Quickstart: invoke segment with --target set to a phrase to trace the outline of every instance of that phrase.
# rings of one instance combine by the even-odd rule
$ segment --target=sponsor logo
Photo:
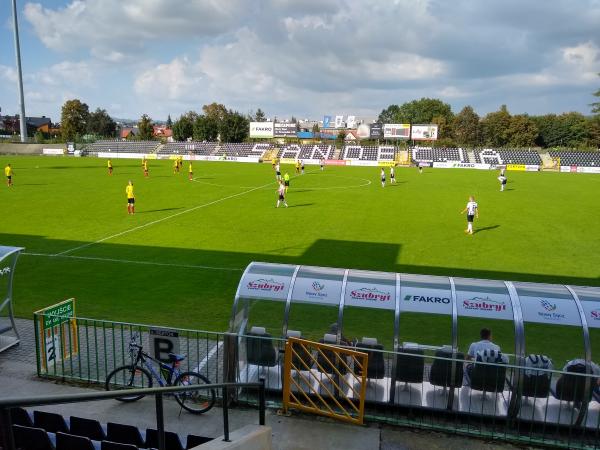
[[[388,291],[387,293],[379,290],[376,288],[368,289],[370,288],[362,288],[355,290],[351,291],[350,295],[352,299],[369,301],[376,302],[378,301],[383,302],[387,302],[391,300],[391,295]]]
[[[475,297],[471,299],[464,299],[463,304],[464,309],[471,310],[483,311],[500,312],[506,310],[506,303],[502,301],[493,300],[488,297]]]
[[[0,276],[3,276],[11,273],[11,271],[10,267],[6,267],[2,269],[0,269]]]
[[[475,168],[475,164],[473,163],[454,163],[453,162],[452,167],[457,168]]]
[[[408,301],[428,303],[449,304],[451,301],[451,299],[447,297],[424,296],[415,295],[407,295],[404,297],[404,301]]]
[[[592,310],[590,315],[592,319],[600,321],[600,309],[596,309],[598,310]]]
[[[285,287],[284,283],[276,281],[272,279],[269,280],[265,279],[260,279],[248,282],[247,288],[251,290],[256,290],[272,292],[276,293],[282,291]]]
[[[311,283],[310,288],[305,290],[305,295],[310,298],[317,299],[324,299],[328,297],[327,292],[324,292],[326,285],[316,280]]]
[[[546,311],[538,311],[538,316],[546,320],[557,321],[564,320],[566,315],[555,312],[558,308],[557,309],[557,304],[553,303],[546,299],[540,298],[539,300],[540,304],[544,309]]]
[[[540,299],[540,303],[547,311],[551,312],[557,309],[557,308],[556,304],[554,304],[545,299]]]

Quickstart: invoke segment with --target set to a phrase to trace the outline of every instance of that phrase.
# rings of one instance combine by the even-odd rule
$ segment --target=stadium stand
[[[160,142],[154,141],[133,141],[111,140],[101,140],[85,145],[82,150],[87,154],[96,154],[99,152],[113,152],[117,153],[121,152],[132,153],[144,153],[148,154],[154,152],[160,144]]]
[[[217,149],[217,142],[206,142],[192,141],[190,142],[170,142],[165,144],[158,152],[159,155],[185,155],[190,154],[206,156],[210,155]]]
[[[514,164],[537,165],[541,165],[542,161],[538,152],[529,150],[517,149],[481,149],[474,152],[477,163],[492,164]]]
[[[556,158],[560,158],[560,164],[564,166],[567,165],[571,165],[589,167],[600,167],[600,152],[589,152],[577,151],[573,152],[563,151],[550,151],[549,153],[551,157]]]
[[[396,149],[392,146],[378,146],[345,145],[342,150],[342,159],[352,159],[369,161],[386,160],[394,160]]]
[[[321,144],[317,145],[308,145],[290,144],[282,147],[279,151],[277,157],[281,158],[300,159],[332,159],[334,155],[335,149],[332,145]]]
[[[32,423],[31,414],[22,408],[14,408],[10,411],[16,447],[22,450],[79,450],[116,449],[135,450],[143,448],[158,448],[158,431],[148,428],[143,432],[134,426],[108,422],[105,428],[98,421],[72,416],[68,421],[59,414],[49,413],[34,410],[33,415],[34,419]],[[213,440],[213,438],[189,434],[185,437],[173,432],[165,431],[165,442],[167,450],[180,450],[189,449]],[[36,420],[56,431],[51,431],[35,423]],[[181,442],[186,442],[185,448]]]
[[[441,162],[454,161],[467,162],[464,151],[459,148],[441,148],[419,147],[414,147],[412,150],[412,157],[413,161],[428,162]]]
[[[268,150],[272,149],[272,144],[268,143],[259,143],[255,144],[251,143],[224,143],[216,153],[219,157],[225,155],[235,157],[262,157]]]

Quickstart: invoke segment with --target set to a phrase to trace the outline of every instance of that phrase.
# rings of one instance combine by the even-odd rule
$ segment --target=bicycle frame
[[[171,386],[173,382],[179,375],[181,373],[177,367],[177,363],[175,362],[171,365],[162,362],[143,351],[143,347],[136,344],[129,344],[133,347],[137,348],[137,355],[133,364],[134,366],[140,363],[149,370],[154,379],[158,382],[161,387],[167,386]],[[160,370],[166,370],[169,374],[168,378],[164,376],[154,368],[155,367],[146,360],[150,360],[154,362],[159,366]]]

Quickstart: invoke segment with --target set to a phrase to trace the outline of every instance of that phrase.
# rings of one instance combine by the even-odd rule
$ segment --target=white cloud
[[[140,74],[136,79],[134,83],[134,89],[136,93],[142,96],[158,99],[165,99],[179,101],[187,98],[192,101],[197,98],[197,94],[202,88],[203,77],[198,65],[194,65],[185,57],[181,58],[177,58],[166,64],[161,64]]]
[[[0,65],[0,78],[5,80],[8,82],[16,83],[17,81],[17,74],[16,70],[11,67],[2,65]]]

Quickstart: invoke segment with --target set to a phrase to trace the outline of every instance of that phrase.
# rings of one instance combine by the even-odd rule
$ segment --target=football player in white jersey
[[[385,186],[386,177],[385,172],[383,167],[381,170],[381,183],[382,187],[386,187]]]
[[[469,201],[464,209],[461,214],[467,213],[467,228],[464,232],[473,235],[473,221],[475,217],[479,218],[478,205],[473,196],[469,196]]]

